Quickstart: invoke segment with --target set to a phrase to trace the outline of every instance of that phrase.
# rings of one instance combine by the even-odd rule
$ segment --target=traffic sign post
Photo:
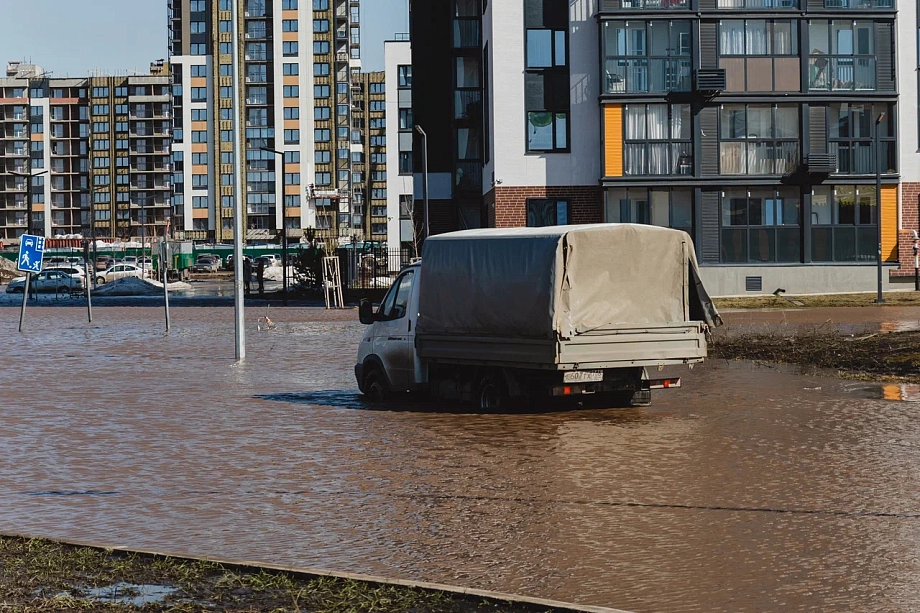
[[[43,255],[45,243],[45,238],[41,236],[26,235],[22,235],[20,239],[20,248],[17,263],[17,269],[26,274],[19,324],[19,332],[22,332],[27,302],[29,294],[31,274],[41,272]]]

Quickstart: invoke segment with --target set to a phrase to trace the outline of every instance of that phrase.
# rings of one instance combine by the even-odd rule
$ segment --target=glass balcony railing
[[[662,93],[676,91],[691,91],[691,62],[689,58],[608,58],[605,63],[605,93],[611,94],[620,93]]]
[[[815,91],[871,91],[876,90],[876,61],[875,57],[857,56],[839,56],[817,55],[809,57],[809,89]]]

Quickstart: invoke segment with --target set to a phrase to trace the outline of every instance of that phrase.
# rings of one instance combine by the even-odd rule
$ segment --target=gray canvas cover
[[[692,312],[707,320],[719,317],[710,301],[708,308],[690,307],[689,283],[697,281],[696,262],[690,237],[682,231],[639,224],[596,224],[557,227],[472,230],[439,235],[427,239],[423,248],[418,334],[450,334],[545,339],[567,338],[609,325],[630,325],[684,323]]]

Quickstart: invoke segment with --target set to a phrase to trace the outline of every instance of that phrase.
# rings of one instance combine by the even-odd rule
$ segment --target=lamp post
[[[288,265],[287,258],[286,205],[282,198],[282,227],[281,234],[282,264],[283,278],[282,282],[283,298],[283,305],[287,306],[288,277],[287,272]],[[265,147],[261,147],[260,149],[280,157],[280,165],[282,180],[284,173],[284,152],[275,150]],[[276,160],[276,182],[278,179],[278,170],[279,166]]]
[[[428,158],[427,135],[420,125],[416,125],[415,129],[422,137],[422,179],[423,201],[423,228],[424,238],[427,239],[429,235],[429,209],[428,186]]]
[[[876,304],[882,304],[885,302],[882,291],[883,279],[882,251],[881,200],[881,171],[880,131],[881,123],[887,114],[883,112],[878,115],[875,124],[875,157],[876,191],[876,219],[878,248],[877,267],[877,293]]]

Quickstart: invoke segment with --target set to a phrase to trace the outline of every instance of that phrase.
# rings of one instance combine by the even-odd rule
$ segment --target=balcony
[[[844,56],[814,55],[809,58],[809,91],[876,91],[876,59],[872,56]]]
[[[689,58],[608,58],[605,63],[606,68],[605,81],[605,94],[645,93],[662,93],[691,90],[691,62]]]

